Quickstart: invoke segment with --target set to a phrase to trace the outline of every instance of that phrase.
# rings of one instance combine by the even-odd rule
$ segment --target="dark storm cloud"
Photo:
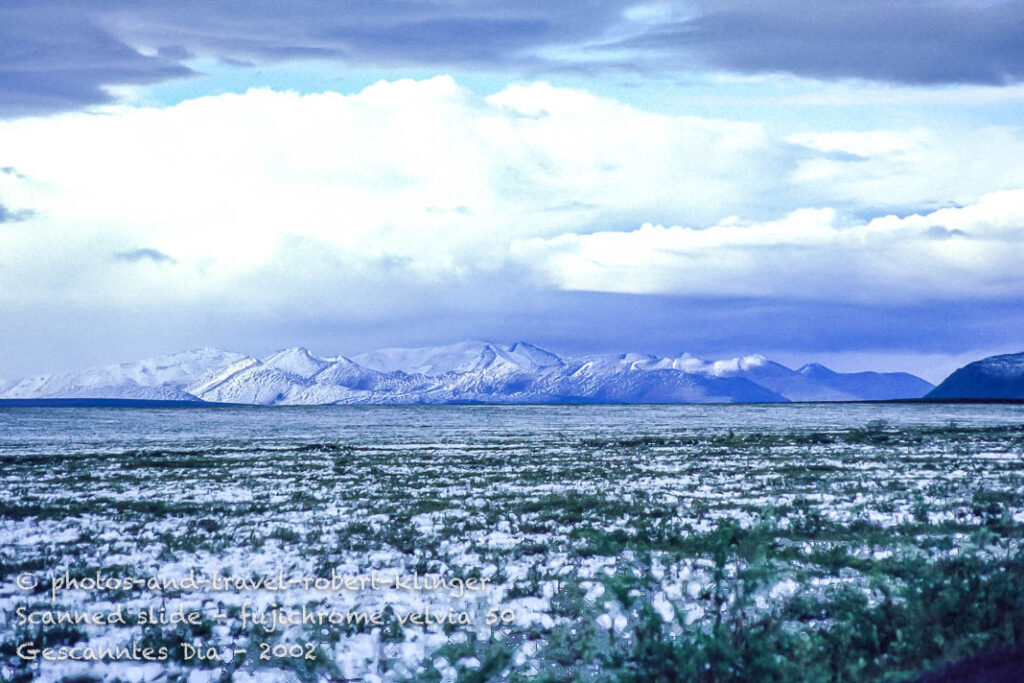
[[[1024,304],[1014,301],[982,303],[930,302],[902,306],[793,302],[758,299],[725,299],[574,292],[558,292],[523,298],[493,311],[460,315],[449,311],[442,318],[424,311],[422,319],[410,316],[392,324],[384,322],[372,328],[373,336],[360,342],[364,350],[376,346],[444,343],[464,338],[483,338],[513,341],[521,338],[562,353],[618,353],[628,350],[669,355],[685,352],[712,359],[752,353],[764,354],[795,353],[809,357],[832,352],[955,353],[986,346],[1015,348],[1020,346],[1020,330],[1024,328]],[[358,353],[357,344],[344,352]]]
[[[704,0],[704,13],[683,21],[666,24],[616,45],[644,51],[659,50],[668,55],[691,50],[705,59],[710,66],[753,73],[785,72],[822,79],[847,77],[916,84],[969,83],[1001,85],[1024,78],[1024,0],[987,2],[944,0],[796,0],[771,4],[752,0],[713,2]]]
[[[141,248],[139,249],[115,253],[114,258],[118,260],[130,262],[149,261],[160,263],[176,263],[175,259],[158,250],[150,248]]]
[[[190,74],[180,62],[190,56],[213,57],[232,64],[255,64],[301,58],[336,60],[362,65],[497,69],[529,75],[565,68],[589,73],[597,69],[661,71],[705,67],[751,72],[786,72],[819,78],[854,77],[912,83],[1004,83],[1024,78],[1024,0],[982,3],[951,0],[838,0],[828,3],[806,0],[768,4],[752,0],[687,3],[686,19],[656,18],[635,22],[623,18],[623,10],[634,3],[621,1],[556,3],[522,0],[463,2],[392,0],[382,2],[305,0],[232,2],[217,0],[131,2],[127,0],[11,0],[0,5],[0,117],[77,108],[109,99],[104,85],[150,83]],[[541,57],[541,48],[574,47],[579,58],[570,62]],[[613,60],[606,49],[583,46],[600,45],[619,49]]]
[[[138,84],[151,83],[189,74],[189,70],[175,61],[159,57],[145,57],[107,31],[92,23],[83,9],[44,3],[22,6],[16,2],[0,7],[0,116],[6,117],[59,111],[107,101],[111,98],[102,86],[114,84]]]
[[[103,85],[151,83],[192,73],[179,62],[190,56],[213,57],[232,64],[254,64],[292,59],[344,60],[348,63],[428,67],[458,66],[503,68],[533,61],[529,50],[551,42],[576,41],[601,32],[621,11],[614,1],[578,11],[577,6],[553,7],[541,2],[485,2],[464,3],[409,1],[386,2],[294,0],[285,3],[258,0],[241,4],[225,0],[132,2],[125,0],[42,0],[23,2],[13,1],[0,5],[0,116],[12,116],[74,108],[109,100]]]

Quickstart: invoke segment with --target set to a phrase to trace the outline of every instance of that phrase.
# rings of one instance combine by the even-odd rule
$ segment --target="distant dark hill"
[[[994,399],[1024,399],[1024,353],[1017,353],[989,357],[969,364],[957,370],[928,394],[926,398],[954,399],[959,398]]]

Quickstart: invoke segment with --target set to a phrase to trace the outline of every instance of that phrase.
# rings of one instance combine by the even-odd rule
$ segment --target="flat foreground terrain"
[[[855,681],[912,679],[949,661],[1024,639],[1024,407],[1020,406],[866,405],[614,406],[131,409],[119,408],[0,409],[0,680],[69,677],[175,680],[639,680]],[[124,623],[95,623],[112,614],[121,614]]]

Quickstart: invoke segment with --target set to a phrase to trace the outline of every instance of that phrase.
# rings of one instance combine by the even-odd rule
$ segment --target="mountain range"
[[[71,373],[35,376],[12,382],[0,381],[0,399],[122,399],[142,401],[180,401],[266,405],[472,403],[674,403],[880,400],[923,397],[934,386],[908,373],[838,373],[816,363],[794,370],[758,355],[709,362],[687,354],[666,357],[635,353],[563,357],[525,342],[504,345],[487,342],[469,341],[438,347],[385,349],[353,356],[318,357],[303,348],[289,348],[263,358],[212,348],[197,349],[144,360]]]

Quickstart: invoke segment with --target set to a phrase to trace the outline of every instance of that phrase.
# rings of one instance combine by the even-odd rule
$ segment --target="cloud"
[[[314,0],[291,0],[286,3],[250,3],[243,7],[226,0],[181,3],[168,0],[141,3],[112,0],[79,1],[41,0],[6,4],[0,8],[0,43],[6,47],[0,55],[0,116],[17,116],[70,109],[111,101],[107,86],[151,83],[192,74],[182,61],[197,56],[240,65],[311,59],[384,67],[450,68],[459,66],[516,70],[536,68],[540,60],[533,54],[539,45],[586,39],[618,19],[621,5],[614,1],[579,12],[575,7],[524,0],[489,1],[469,4],[437,1],[397,0],[384,5],[351,1],[325,3]]]
[[[34,212],[30,210],[12,210],[0,203],[0,224],[11,222],[26,220],[32,216]]]
[[[0,144],[9,160],[33,180],[6,182],[6,197],[45,211],[32,232],[9,236],[8,253],[24,250],[26,268],[35,263],[36,245],[50,238],[62,251],[81,253],[127,252],[142,244],[206,271],[206,283],[272,261],[292,237],[313,240],[341,253],[346,264],[400,262],[426,280],[501,267],[512,239],[664,217],[704,223],[716,220],[723,211],[749,215],[788,195],[784,178],[797,168],[787,142],[770,137],[758,124],[655,115],[585,93],[538,84],[514,87],[486,98],[458,86],[450,77],[424,81],[382,82],[350,97],[331,92],[308,96],[264,90],[192,100],[167,109],[110,108],[98,113],[21,119],[0,125]]]
[[[139,248],[115,253],[114,258],[118,260],[130,262],[149,261],[159,263],[176,263],[175,259],[158,250],[150,248]]]
[[[12,267],[0,287],[0,298],[60,297],[107,306],[125,297],[192,305],[227,296],[241,286],[269,300],[304,297],[314,275],[335,286],[383,295],[448,282],[465,282],[514,270],[518,280],[617,291],[682,291],[713,295],[752,294],[748,275],[760,272],[739,262],[716,261],[723,282],[697,284],[696,276],[663,273],[676,268],[697,274],[702,268],[687,262],[698,244],[734,259],[757,250],[766,289],[777,286],[769,275],[809,249],[857,251],[860,237],[889,248],[875,228],[858,227],[853,215],[904,206],[968,205],[994,190],[1024,186],[1024,132],[994,127],[965,132],[903,131],[807,133],[780,138],[754,123],[655,114],[588,93],[534,82],[482,97],[446,77],[380,83],[354,95],[262,91],[197,98],[165,109],[115,106],[100,111],[0,122],[0,148],[19,175],[0,174],[0,192],[16,206],[35,206],[39,213],[0,234],[0,248]],[[961,227],[935,213],[914,232],[925,253],[982,248],[985,231],[970,224],[946,240],[924,239],[930,226]],[[173,254],[174,269],[137,269],[135,287],[123,288],[124,273],[96,255],[114,253],[137,260]],[[617,267],[640,269],[612,286],[580,264],[607,246]],[[836,272],[872,280],[871,263],[840,262]],[[79,264],[74,276],[51,267],[57,257]],[[567,258],[566,274],[553,278],[551,268]],[[952,277],[940,290],[952,293],[958,280]],[[821,296],[849,296],[824,286]],[[272,265],[274,273],[251,280]]]
[[[55,2],[7,3],[0,10],[0,43],[5,47],[0,53],[0,117],[19,116],[78,108],[87,105],[112,101],[104,86],[115,84],[146,84],[188,75],[192,72],[176,60],[154,55],[144,55],[108,30],[94,23],[89,3],[77,7]]]
[[[192,75],[183,62],[192,57],[213,58],[227,63],[256,65],[299,59],[317,59],[358,66],[485,70],[530,77],[555,71],[661,73],[707,69],[757,73],[784,72],[816,78],[854,78],[917,84],[958,83],[1006,84],[1024,78],[1024,1],[969,3],[952,0],[894,3],[887,0],[843,0],[826,6],[807,0],[769,5],[751,0],[680,3],[601,2],[582,9],[574,3],[543,3],[532,0],[489,0],[471,3],[401,0],[387,3],[292,1],[285,3],[248,3],[244,8],[226,0],[181,3],[168,0],[140,3],[120,0],[7,2],[0,10],[0,117],[73,109],[110,101],[108,86],[150,83]]]
[[[800,209],[777,221],[753,222],[730,219],[705,229],[646,224],[634,231],[570,234],[518,241],[512,248],[522,261],[543,267],[551,282],[565,289],[643,294],[668,294],[689,296],[756,297],[786,300],[903,304],[940,300],[1003,300],[1017,298],[1024,289],[1024,189],[988,194],[971,206],[938,210],[927,215],[887,216],[859,224],[843,224],[832,209]]]
[[[650,57],[655,54],[677,65],[696,53],[711,67],[750,73],[788,73],[820,79],[853,78],[913,84],[969,83],[1002,85],[1024,79],[1024,3],[1020,0],[989,2],[960,2],[953,0],[931,0],[923,2],[891,2],[887,0],[841,0],[824,5],[813,0],[798,0],[782,3],[766,3],[755,0],[697,0],[696,9],[683,17],[646,23],[634,34],[608,44],[603,48]]]
[[[967,237],[967,233],[959,229],[950,229],[943,226],[934,225],[927,228],[925,235],[932,239],[949,239],[953,237]]]
[[[295,343],[352,353],[378,346],[451,341],[460,337],[526,338],[570,351],[590,345],[715,356],[736,352],[908,345],[942,354],[972,336],[1000,344],[1020,331],[1021,210],[1024,164],[1024,135],[1016,128],[805,133],[782,138],[754,123],[655,114],[584,92],[534,82],[482,97],[445,76],[421,81],[380,82],[358,94],[302,94],[265,90],[199,98],[163,109],[122,106],[0,123],[0,148],[15,173],[0,173],[0,196],[13,207],[34,207],[37,213],[0,229],[0,306],[6,314],[0,342],[44,355],[61,348],[54,321],[73,326],[75,339],[111,361],[200,343],[258,351]],[[885,215],[907,205],[922,208],[917,215]]]
[[[966,133],[962,128],[929,129],[921,127],[899,130],[809,132],[791,135],[786,139],[793,144],[817,153],[804,158],[792,180],[807,187],[811,203],[827,202],[831,205],[846,203],[863,207],[908,206],[937,209],[952,204],[970,204],[981,195],[994,190],[1024,187],[1024,165],[1015,156],[1024,139],[1024,127],[981,126]],[[820,188],[828,188],[828,197],[820,193]]]

